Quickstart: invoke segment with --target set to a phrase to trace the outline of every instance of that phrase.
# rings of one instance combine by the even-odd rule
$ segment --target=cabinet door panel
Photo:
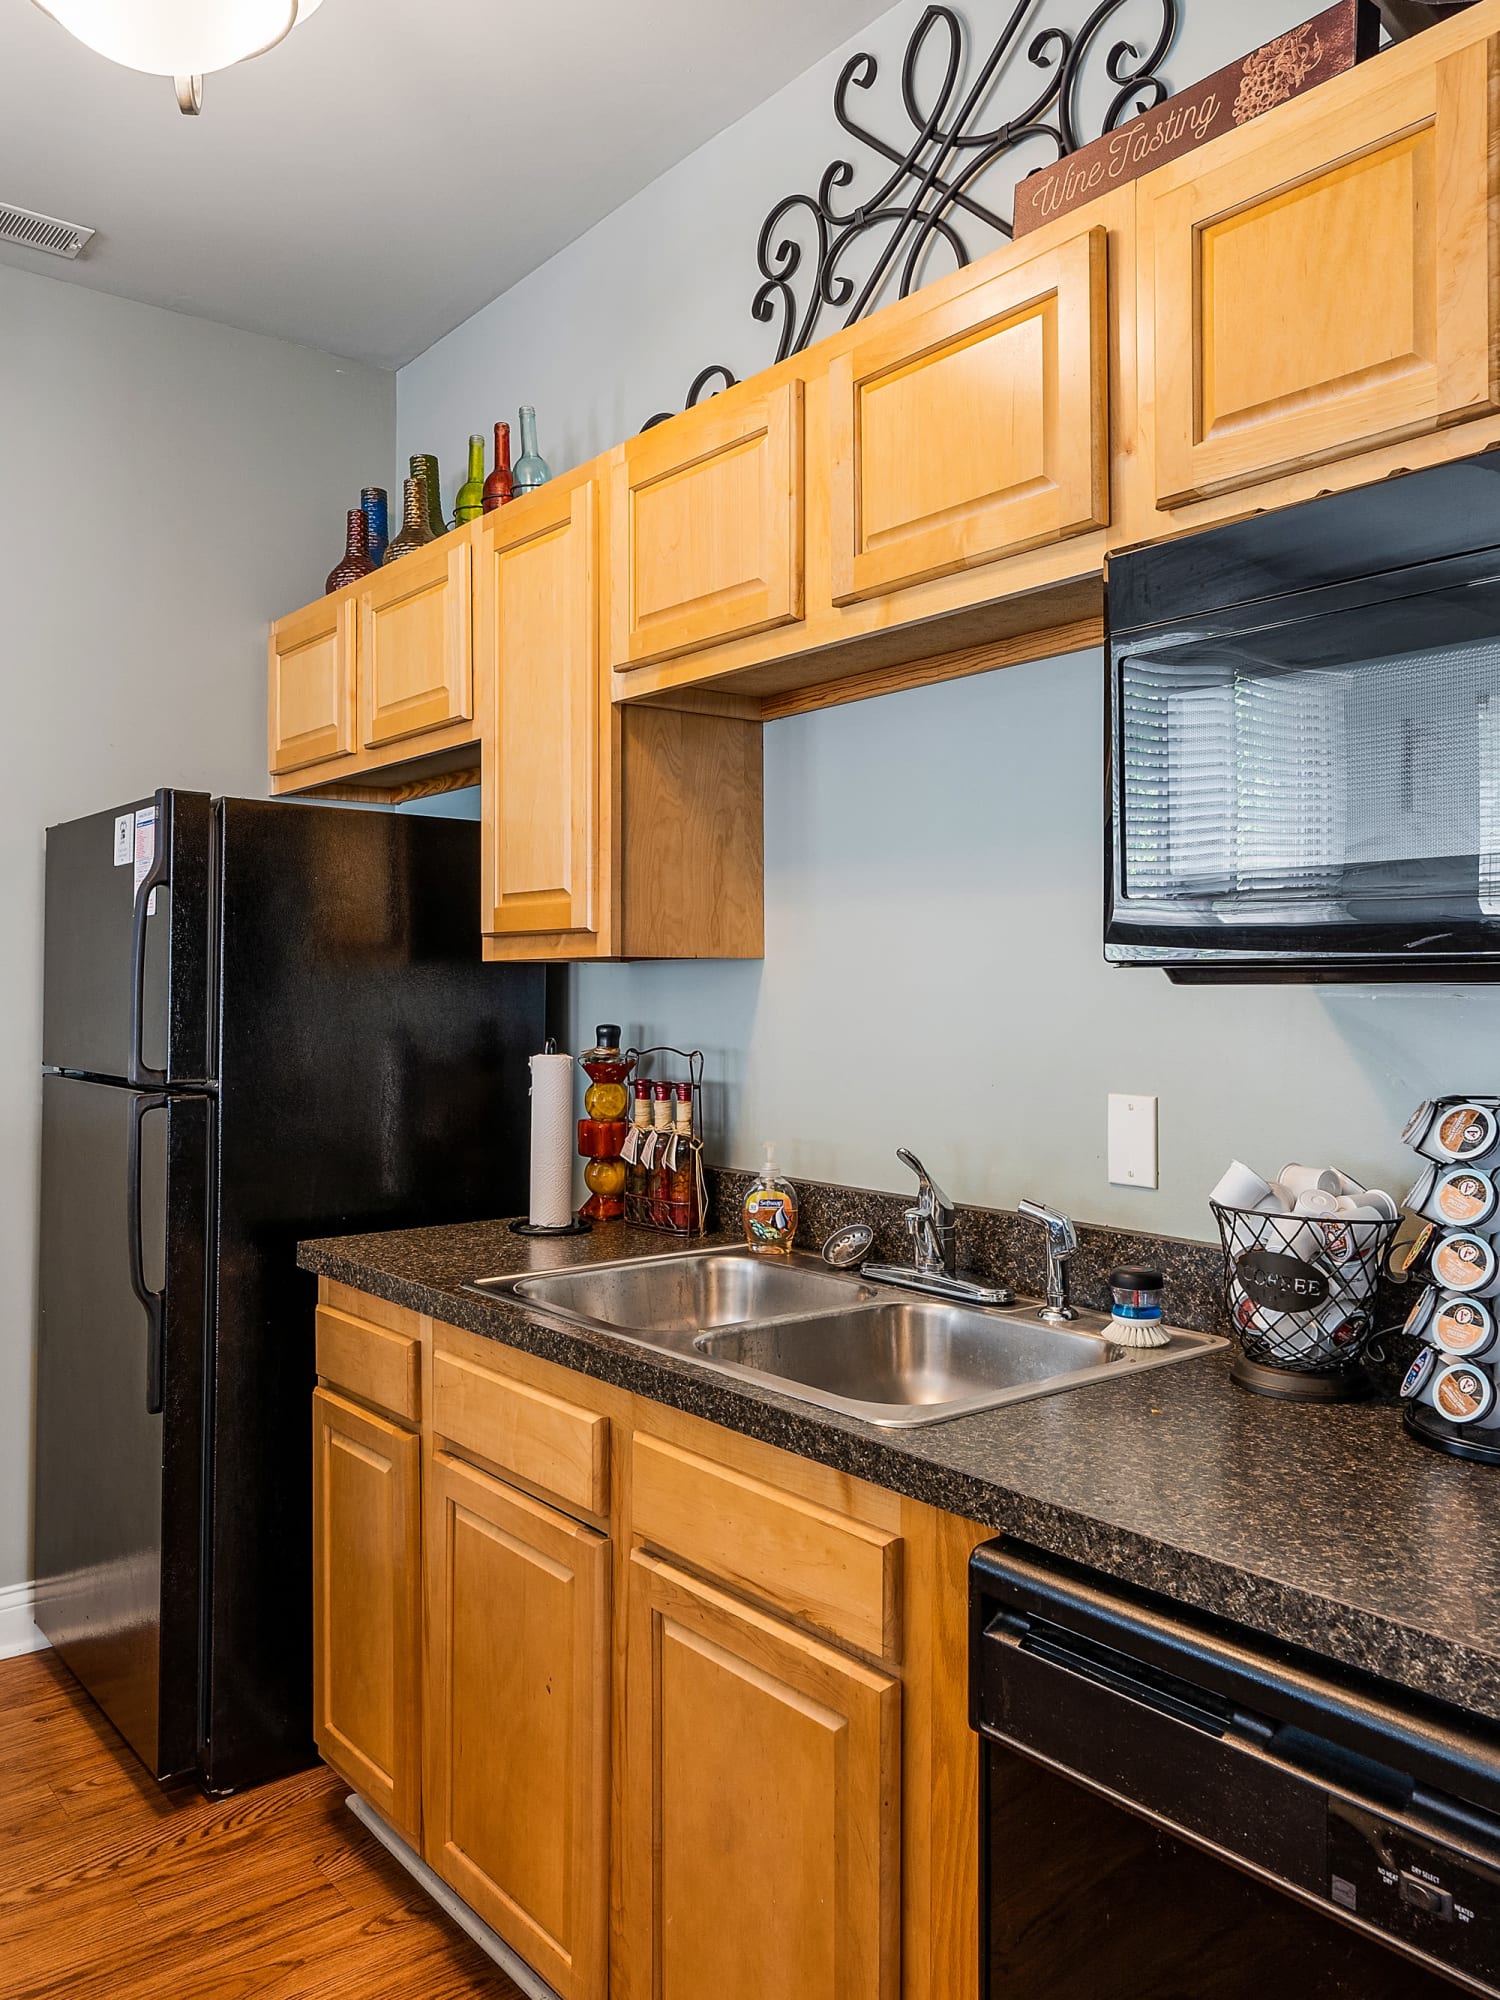
[[[484,931],[493,936],[596,931],[600,741],[596,484],[591,480],[554,493],[547,489],[487,518],[477,540],[476,620],[483,696],[482,735]]]
[[[612,660],[617,668],[637,666],[795,621],[803,612],[803,474],[802,383],[792,379],[753,397],[733,391],[629,442],[617,458],[612,474]]]
[[[363,742],[370,749],[473,716],[469,538],[451,535],[379,569],[360,589],[360,676]]]
[[[834,602],[865,599],[1108,524],[1108,421],[1107,236],[1096,227],[1071,242],[1021,261],[960,296],[875,333],[830,363],[831,551]]]
[[[1184,164],[1142,183],[1141,199],[1154,259],[1158,504],[1170,507],[1366,449],[1497,408],[1494,345],[1490,80],[1497,42],[1470,47],[1323,117],[1303,116],[1287,130],[1274,120],[1259,144],[1248,136],[1223,164],[1194,173]]]
[[[427,1779],[427,1860],[451,1885],[565,2000],[600,2000],[607,1978],[609,1627],[609,1545],[606,1538],[443,1453],[432,1460],[429,1539],[432,1687]]]
[[[893,1680],[637,1550],[630,1562],[625,1925],[632,1991],[663,2000],[765,2000],[768,1995],[796,1995],[798,2000],[894,2000],[899,1984],[899,1685]]]
[[[420,1443],[416,1436],[321,1389],[313,1397],[314,1494],[314,1735],[322,1757],[413,1843],[419,1842],[421,1750]]]
[[[274,776],[353,753],[355,694],[355,603],[349,594],[324,599],[275,623],[269,645],[269,769]]]

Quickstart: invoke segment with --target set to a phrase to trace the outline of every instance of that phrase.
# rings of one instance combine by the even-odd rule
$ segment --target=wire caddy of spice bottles
[[[1413,1245],[1409,1266],[1428,1280],[1407,1318],[1405,1331],[1422,1342],[1401,1386],[1408,1433],[1434,1449],[1486,1464],[1500,1465],[1500,1097],[1469,1096],[1434,1100],[1420,1106],[1402,1135],[1425,1163],[1404,1202],[1408,1215],[1419,1219],[1420,1231]]]
[[[621,1150],[625,1168],[624,1211],[626,1224],[685,1239],[703,1234],[707,1206],[702,1133],[703,1052],[660,1045],[637,1051],[629,1127]]]

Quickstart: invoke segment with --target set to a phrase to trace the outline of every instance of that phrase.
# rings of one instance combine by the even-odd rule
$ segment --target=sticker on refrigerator
[[[138,894],[142,884],[152,867],[155,857],[156,807],[141,808],[134,816],[134,862],[133,893]],[[153,888],[148,906],[148,915],[155,915],[156,893]]]
[[[114,817],[114,867],[130,865],[134,859],[135,843],[135,813],[126,813]]]

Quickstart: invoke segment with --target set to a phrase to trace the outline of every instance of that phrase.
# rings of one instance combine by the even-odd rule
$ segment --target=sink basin
[[[1034,1393],[1038,1384],[1054,1389],[1075,1377],[1121,1366],[1126,1353],[1094,1332],[1057,1329],[1038,1322],[939,1302],[891,1299],[842,1311],[768,1326],[742,1327],[700,1335],[693,1346],[702,1357],[780,1382],[820,1392],[820,1398],[889,1424],[910,1411],[920,1422]]]
[[[1184,1361],[1225,1346],[1217,1337],[1174,1330],[1167,1348],[1124,1350],[1110,1340],[1111,1321],[1085,1312],[1067,1329],[1043,1324],[1034,1307],[980,1308],[917,1296],[832,1270],[808,1255],[773,1262],[734,1248],[716,1248],[471,1282],[465,1289],[526,1304],[545,1316],[580,1324],[886,1428],[927,1425],[1005,1404]]]
[[[745,1251],[719,1250],[681,1253],[502,1280],[478,1280],[472,1289],[518,1298],[581,1323],[613,1332],[696,1335],[702,1329],[778,1319],[840,1308],[878,1295],[855,1274],[838,1274],[815,1260],[768,1260]]]

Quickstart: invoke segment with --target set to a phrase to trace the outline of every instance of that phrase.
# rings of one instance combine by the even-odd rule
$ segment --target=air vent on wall
[[[75,258],[95,233],[94,229],[72,224],[57,218],[0,203],[0,244],[11,244],[45,252],[69,259]]]

